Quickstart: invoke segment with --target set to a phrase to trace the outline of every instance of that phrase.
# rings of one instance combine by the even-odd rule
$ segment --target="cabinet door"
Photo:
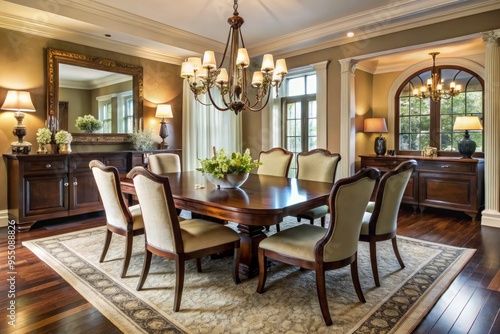
[[[70,189],[71,189],[69,198],[70,202],[70,214],[77,214],[103,210],[102,202],[101,202],[97,186],[92,172],[90,170],[83,172],[76,172],[70,173]]]
[[[475,175],[448,173],[435,173],[419,172],[419,193],[420,205],[424,207],[427,206],[444,208],[468,212],[477,212],[478,209],[476,191],[477,187]]]
[[[27,217],[57,213],[62,213],[66,216],[68,209],[68,192],[69,186],[66,174],[55,174],[53,175],[25,176],[23,180],[24,188],[23,194],[24,196],[24,207],[25,209],[24,216]],[[59,217],[63,215],[55,215]]]

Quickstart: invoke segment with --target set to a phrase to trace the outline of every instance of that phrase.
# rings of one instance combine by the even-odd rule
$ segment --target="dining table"
[[[236,223],[240,237],[240,273],[250,277],[258,275],[258,245],[260,241],[267,237],[264,230],[265,227],[281,223],[286,216],[295,216],[302,212],[319,206],[328,204],[328,200],[333,184],[326,182],[319,182],[283,177],[255,174],[251,173],[246,181],[238,188],[219,188],[207,181],[200,171],[183,171],[181,172],[160,174],[168,177],[175,205],[177,209],[185,210],[202,215]],[[121,181],[121,189],[124,194],[135,195],[133,180],[124,177]]]

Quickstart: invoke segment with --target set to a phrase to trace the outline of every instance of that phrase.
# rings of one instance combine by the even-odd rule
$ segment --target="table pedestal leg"
[[[261,240],[267,237],[266,236],[263,231],[263,226],[250,226],[239,224],[238,229],[240,233],[240,265],[239,270],[241,274],[245,275],[250,278],[258,274],[258,246]]]

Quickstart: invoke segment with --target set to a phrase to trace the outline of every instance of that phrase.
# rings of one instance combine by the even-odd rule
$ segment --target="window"
[[[126,91],[118,93],[97,97],[99,112],[99,118],[103,123],[102,133],[111,133],[115,132],[122,133],[132,133],[134,128],[134,115],[132,91]]]
[[[481,78],[467,69],[451,67],[438,67],[442,81],[444,81],[444,87],[448,88],[451,81],[461,85],[461,93],[453,97],[435,102],[430,99],[421,99],[413,97],[413,89],[419,88],[426,83],[431,76],[430,70],[420,72],[409,78],[400,88],[396,97],[396,130],[395,139],[400,154],[415,154],[415,151],[421,151],[423,147],[428,146],[437,147],[441,155],[447,155],[451,156],[458,155],[458,143],[463,137],[464,131],[453,131],[453,125],[457,116],[478,116],[482,121],[483,109],[483,82]],[[470,135],[477,145],[476,152],[483,152],[483,131],[471,131]]]
[[[286,149],[294,153],[294,159],[291,164],[289,176],[291,177],[295,176],[296,168],[295,158],[297,153],[308,151],[317,147],[317,139],[318,135],[317,130],[317,121],[318,117],[317,112],[317,108],[316,93],[317,89],[316,85],[317,79],[314,73],[300,75],[302,76],[293,77],[286,79],[285,96],[281,99],[283,127],[283,140]]]

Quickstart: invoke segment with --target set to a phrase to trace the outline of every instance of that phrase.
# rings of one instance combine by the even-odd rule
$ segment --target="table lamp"
[[[30,93],[26,91],[8,91],[6,98],[1,108],[1,109],[11,111],[15,111],[14,116],[18,122],[14,127],[13,134],[19,138],[16,142],[12,142],[11,145],[12,153],[29,154],[31,147],[31,143],[23,140],[23,138],[27,133],[26,126],[23,125],[23,120],[25,116],[24,112],[35,112],[35,108],[31,100]]]
[[[160,131],[159,134],[162,139],[162,141],[159,145],[159,149],[167,149],[169,145],[168,144],[165,140],[166,137],[168,137],[168,133],[167,124],[166,118],[173,118],[172,109],[171,110],[171,105],[167,104],[158,104],[155,116],[156,117],[161,119]]]
[[[471,159],[473,154],[476,149],[476,144],[471,138],[470,140],[469,130],[482,130],[483,128],[478,117],[476,116],[457,116],[452,130],[465,130],[464,136],[458,143],[458,151],[462,154],[462,158],[467,158]]]
[[[386,139],[382,135],[382,133],[386,133],[388,132],[386,123],[385,118],[368,118],[364,120],[364,133],[380,133],[380,137],[376,137],[374,145],[374,150],[377,156],[385,155],[386,151]]]

